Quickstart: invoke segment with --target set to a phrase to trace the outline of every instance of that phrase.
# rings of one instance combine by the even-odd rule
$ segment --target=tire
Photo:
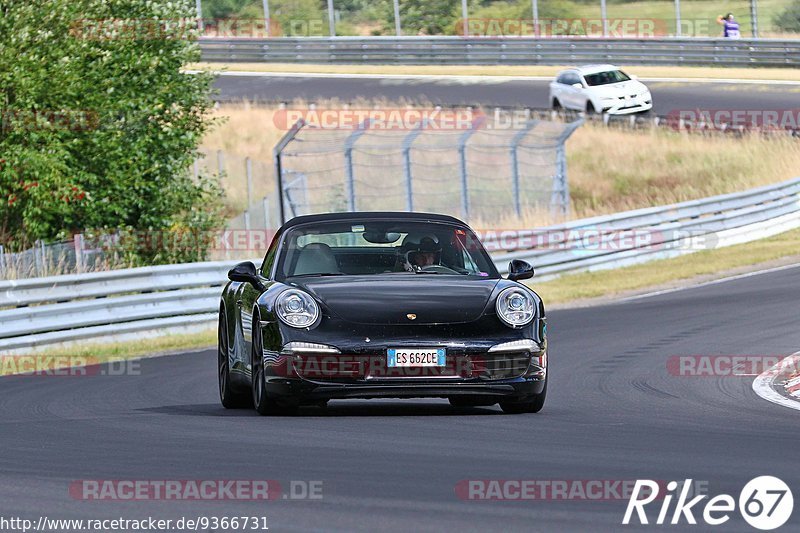
[[[547,381],[545,381],[544,387],[541,393],[536,395],[525,401],[519,402],[500,402],[500,406],[504,413],[509,414],[538,413],[543,407],[545,402],[547,390]]]
[[[219,393],[221,404],[227,409],[239,409],[252,407],[251,397],[250,394],[238,392],[233,389],[231,385],[229,366],[228,349],[227,320],[224,310],[221,308],[218,323],[218,373]]]
[[[269,397],[266,390],[266,378],[263,365],[262,336],[260,328],[258,315],[254,313],[252,331],[251,354],[251,380],[252,402],[257,412],[263,416],[280,416],[293,414],[297,409],[297,405],[288,404]]]
[[[590,100],[587,104],[586,109],[586,114],[589,115],[596,115],[597,113],[591,101]]]
[[[554,98],[551,106],[553,111],[559,112],[563,110],[561,105],[558,99]]]
[[[454,396],[448,398],[449,402],[451,406],[460,408],[473,407],[481,407],[494,405],[498,402],[492,399],[471,397],[472,396]]]

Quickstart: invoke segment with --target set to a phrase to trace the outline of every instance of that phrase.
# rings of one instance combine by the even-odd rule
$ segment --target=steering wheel
[[[429,265],[424,267],[420,268],[421,271],[435,272],[447,274],[458,274],[458,272],[448,267],[441,265]]]

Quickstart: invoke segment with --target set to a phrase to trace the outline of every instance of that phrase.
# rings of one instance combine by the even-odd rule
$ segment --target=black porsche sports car
[[[325,405],[329,399],[434,397],[447,398],[453,406],[487,406],[499,403],[505,413],[538,412],[543,407],[547,386],[547,352],[545,311],[540,296],[518,281],[533,276],[533,267],[520,260],[510,262],[508,280],[501,277],[481,243],[467,225],[451,216],[413,213],[365,212],[301,216],[290,220],[276,234],[259,269],[251,261],[238,264],[230,272],[220,302],[218,363],[220,399],[225,408],[254,407],[261,414],[288,414],[301,405]]]

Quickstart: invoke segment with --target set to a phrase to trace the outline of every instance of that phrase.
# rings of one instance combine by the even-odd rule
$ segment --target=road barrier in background
[[[800,178],[742,192],[675,204],[573,221],[565,224],[527,231],[513,230],[512,234],[482,232],[482,239],[499,270],[506,274],[509,259],[521,259],[531,262],[537,269],[537,280],[545,280],[565,273],[613,268],[751,241],[800,227]],[[222,286],[227,282],[226,273],[236,261],[225,261],[149,267],[94,273],[0,282],[0,352],[17,352],[63,342],[129,335],[158,330],[212,325],[215,321]],[[632,238],[626,246],[617,246],[624,231],[649,237],[645,239]],[[542,235],[547,236],[546,243],[536,246],[529,245]],[[692,244],[702,238],[700,246]]]
[[[628,38],[556,38],[546,39],[524,38],[482,38],[409,36],[405,37],[354,37],[242,39],[200,39],[202,60],[210,62],[243,62],[333,64],[393,64],[416,65],[462,64],[489,65],[556,65],[598,63],[616,63],[628,65],[683,65],[737,67],[797,67],[800,63],[800,40],[695,38],[634,39]]]

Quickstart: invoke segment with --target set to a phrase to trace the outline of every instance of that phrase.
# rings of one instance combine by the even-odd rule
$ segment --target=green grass
[[[177,352],[207,348],[216,345],[216,328],[210,328],[201,332],[188,334],[170,334],[130,341],[101,342],[95,341],[47,349],[28,354],[16,355],[0,355],[0,376],[11,374],[23,364],[29,369],[31,365],[50,370],[55,370],[69,366],[86,366],[111,362],[135,359],[156,354]]]

